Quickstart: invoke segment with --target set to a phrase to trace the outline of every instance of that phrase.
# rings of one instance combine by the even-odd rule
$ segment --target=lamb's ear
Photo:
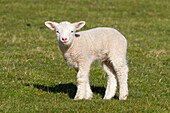
[[[57,25],[58,25],[58,23],[49,21],[46,21],[45,24],[49,29],[54,30],[55,30]]]
[[[86,23],[85,21],[82,21],[78,22],[72,24],[75,26],[76,30],[80,30]]]

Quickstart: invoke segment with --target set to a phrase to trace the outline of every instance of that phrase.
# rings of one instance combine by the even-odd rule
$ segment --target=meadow
[[[128,113],[147,112],[168,113],[170,110],[170,58],[170,0],[0,0],[0,112],[5,113],[31,113],[35,112],[46,113],[51,113],[55,112],[59,113],[76,112],[92,112],[97,113],[130,112]],[[98,63],[93,63],[90,72],[90,82],[93,93],[93,100],[82,100],[76,101],[73,99],[76,92],[76,71],[67,65],[63,58],[58,46],[54,32],[49,30],[44,24],[44,22],[49,20],[58,22],[65,21],[75,22],[83,20],[86,21],[86,26],[81,30],[85,30],[100,26],[113,27],[122,33],[126,38],[128,42],[127,59],[128,60],[129,72],[128,82],[129,86],[129,95],[127,101],[119,101],[118,98],[119,95],[118,90],[114,99],[108,100],[102,100],[106,87],[107,76]]]

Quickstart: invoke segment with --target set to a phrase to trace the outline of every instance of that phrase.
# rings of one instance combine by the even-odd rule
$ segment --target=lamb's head
[[[75,37],[76,36],[75,32],[77,31],[75,30],[79,30],[85,25],[85,21],[75,22],[77,23],[71,23],[66,21],[59,23],[48,21],[46,21],[45,24],[48,28],[56,32],[56,36],[58,41],[65,45],[70,45]]]

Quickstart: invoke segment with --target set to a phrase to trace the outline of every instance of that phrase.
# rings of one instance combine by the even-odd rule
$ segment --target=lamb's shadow
[[[38,89],[40,89],[44,91],[56,93],[66,93],[70,96],[69,97],[73,99],[76,93],[77,88],[76,85],[75,85],[72,83],[69,83],[65,84],[59,84],[54,87],[45,86],[43,85],[33,84],[34,87]],[[94,93],[102,95],[103,98],[105,92],[105,88],[103,87],[96,86],[98,87],[94,86],[91,86],[91,88]],[[29,86],[28,84],[27,86]]]

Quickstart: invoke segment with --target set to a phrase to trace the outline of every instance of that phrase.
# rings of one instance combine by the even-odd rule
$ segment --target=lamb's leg
[[[111,64],[108,62],[103,62],[103,64],[102,65],[104,70],[107,74],[108,78],[107,83],[107,87],[105,93],[105,95],[103,99],[110,99],[115,96],[117,84],[116,75],[114,70],[112,64]]]
[[[119,83],[119,88],[120,86],[119,91],[119,100],[126,100],[128,95],[128,85],[127,81],[128,77],[128,67],[126,63],[125,63],[120,62],[116,64],[115,63],[114,68],[116,72]]]
[[[89,76],[90,64],[92,63],[88,64],[83,63],[83,66],[80,65],[79,70],[77,76],[77,91],[76,95],[74,99],[76,100],[83,99],[89,99],[89,101],[92,97],[92,93],[89,82]]]

